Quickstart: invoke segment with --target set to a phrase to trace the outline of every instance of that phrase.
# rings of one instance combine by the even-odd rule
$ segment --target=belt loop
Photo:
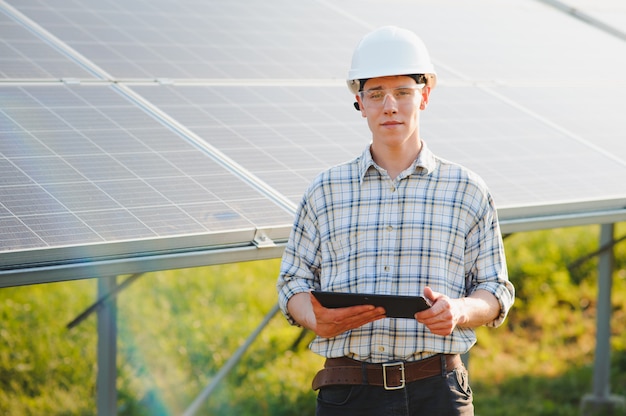
[[[445,378],[447,371],[447,364],[446,355],[444,354],[440,354],[441,366],[441,376]]]

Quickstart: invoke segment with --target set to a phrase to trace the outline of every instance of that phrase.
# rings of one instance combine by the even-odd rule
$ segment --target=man
[[[458,355],[468,351],[476,340],[474,328],[482,325],[497,326],[503,322],[514,299],[514,289],[508,278],[502,240],[494,204],[486,186],[476,174],[460,166],[436,157],[419,136],[419,113],[426,108],[437,79],[427,51],[421,40],[412,32],[394,27],[383,27],[365,36],[354,51],[348,84],[356,99],[355,107],[367,121],[372,137],[371,143],[359,157],[321,173],[307,190],[299,206],[292,232],[283,257],[277,285],[281,309],[291,323],[310,329],[317,335],[310,347],[312,351],[327,358],[324,367],[315,377],[313,387],[318,390],[317,415],[473,415],[472,393],[467,381],[467,372]],[[387,318],[384,308],[371,305],[325,308],[310,291],[314,290],[391,295],[423,295],[432,306],[414,315],[414,319]]]

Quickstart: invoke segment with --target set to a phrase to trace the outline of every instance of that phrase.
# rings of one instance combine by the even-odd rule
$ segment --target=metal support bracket
[[[274,247],[276,246],[275,242],[266,235],[263,231],[257,230],[255,234],[255,236],[253,240],[253,244],[259,248],[265,248]]]

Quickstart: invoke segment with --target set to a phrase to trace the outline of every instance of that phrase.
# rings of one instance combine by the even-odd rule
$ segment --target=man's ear
[[[428,104],[431,90],[431,88],[427,85],[422,88],[422,92],[421,93],[422,97],[420,106],[420,110],[425,110]]]
[[[355,108],[359,111],[360,111],[363,118],[366,118],[366,116],[364,108],[360,95],[357,94],[355,97],[356,101],[354,104]]]

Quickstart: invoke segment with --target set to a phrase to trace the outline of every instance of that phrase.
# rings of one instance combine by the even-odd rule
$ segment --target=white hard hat
[[[352,93],[357,94],[359,90],[359,80],[385,76],[424,74],[429,74],[426,78],[431,80],[433,86],[436,79],[434,69],[427,50],[421,39],[414,32],[393,26],[384,26],[366,35],[357,46],[353,54],[351,67],[348,73],[347,83]]]

